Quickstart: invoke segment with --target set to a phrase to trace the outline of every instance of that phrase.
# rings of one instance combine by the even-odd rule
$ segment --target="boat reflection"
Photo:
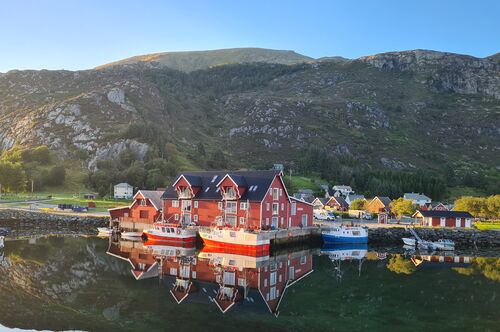
[[[334,265],[334,275],[339,282],[341,281],[345,271],[342,270],[342,261],[358,261],[358,274],[360,277],[361,273],[362,264],[366,257],[368,253],[368,244],[354,243],[352,244],[326,244],[322,247],[321,251],[321,255],[327,255],[330,259]]]
[[[432,254],[415,254],[410,257],[411,262],[417,267],[421,266],[432,267],[440,267],[446,265],[461,267],[466,266],[471,263],[472,257],[468,256],[464,256],[454,255],[453,253],[447,252],[448,253]]]

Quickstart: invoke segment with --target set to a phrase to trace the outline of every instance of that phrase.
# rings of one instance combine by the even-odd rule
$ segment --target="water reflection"
[[[131,272],[136,280],[159,277],[168,288],[170,294],[178,304],[190,301],[215,305],[223,314],[238,307],[244,307],[244,310],[255,310],[266,309],[272,314],[278,316],[280,304],[288,288],[292,286],[313,272],[312,263],[312,250],[302,250],[271,256],[248,256],[228,251],[206,248],[197,253],[194,247],[179,247],[164,242],[146,243],[124,239],[111,239],[107,254],[129,262],[132,268]]]

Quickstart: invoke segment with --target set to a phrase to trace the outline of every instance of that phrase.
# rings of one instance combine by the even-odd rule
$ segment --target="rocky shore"
[[[109,217],[105,216],[65,215],[34,211],[30,211],[15,209],[0,209],[0,227],[10,229],[10,236],[15,237],[49,234],[96,234],[96,227],[107,227],[109,222]]]
[[[483,231],[475,229],[464,229],[424,228],[416,228],[417,234],[423,239],[433,241],[440,239],[449,239],[455,242],[457,249],[474,247],[483,248],[500,248],[500,231],[489,230],[487,231]],[[393,228],[373,228],[369,229],[369,243],[377,245],[390,245],[394,244],[401,245],[402,243],[401,237],[412,237],[408,229],[392,227]]]

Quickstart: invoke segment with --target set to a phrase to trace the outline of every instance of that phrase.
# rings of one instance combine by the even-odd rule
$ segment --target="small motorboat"
[[[196,230],[194,229],[183,227],[178,224],[160,223],[155,223],[152,229],[144,230],[142,236],[148,240],[152,240],[171,241],[181,243],[195,243],[196,239]]]
[[[337,226],[330,229],[322,232],[322,237],[325,243],[335,243],[339,244],[346,243],[368,243],[368,230],[360,226]]]
[[[0,249],[4,248],[5,244],[4,246],[4,236],[0,236]]]
[[[97,228],[99,235],[112,235],[113,233],[113,229],[105,227],[100,227],[98,228]]]

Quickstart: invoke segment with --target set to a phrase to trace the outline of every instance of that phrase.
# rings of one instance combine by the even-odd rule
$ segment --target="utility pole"
[[[32,178],[31,183],[31,195],[33,198],[34,188],[34,181]]]

